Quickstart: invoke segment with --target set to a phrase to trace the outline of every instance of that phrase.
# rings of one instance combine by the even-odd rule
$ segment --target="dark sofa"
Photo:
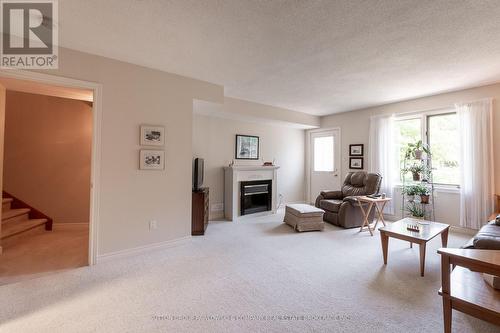
[[[467,244],[463,246],[463,248],[470,249],[481,249],[496,250],[500,250],[500,225],[496,225],[494,220],[483,226],[473,238],[471,238]]]

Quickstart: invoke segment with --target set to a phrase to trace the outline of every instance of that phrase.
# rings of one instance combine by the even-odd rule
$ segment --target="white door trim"
[[[306,162],[305,166],[306,172],[306,203],[314,203],[316,194],[311,193],[311,137],[313,133],[317,133],[335,130],[337,130],[339,134],[339,146],[340,148],[339,157],[340,160],[338,172],[341,178],[342,176],[342,144],[341,140],[342,136],[341,129],[340,127],[326,127],[328,128],[323,128],[307,130],[306,139]]]
[[[92,130],[93,134],[92,143],[91,170],[91,186],[89,230],[89,247],[88,264],[93,265],[97,263],[98,245],[98,235],[100,215],[99,205],[101,158],[101,138],[102,116],[102,84],[97,83],[41,73],[22,70],[9,69],[7,70],[0,70],[0,77],[16,79],[73,88],[88,89],[93,91],[93,105],[92,109],[93,115],[93,126]]]

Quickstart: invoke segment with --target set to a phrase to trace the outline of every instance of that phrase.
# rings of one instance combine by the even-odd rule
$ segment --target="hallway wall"
[[[6,100],[4,171],[4,190],[29,204],[54,219],[54,223],[88,223],[90,206],[90,183],[92,132],[92,107],[90,102],[11,91],[7,91]]]

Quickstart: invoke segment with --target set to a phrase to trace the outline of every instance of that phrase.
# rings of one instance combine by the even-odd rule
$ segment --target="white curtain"
[[[391,116],[374,116],[370,118],[369,141],[369,167],[371,172],[376,172],[382,174],[381,193],[386,193],[387,197],[393,198],[386,206],[383,212],[394,215],[394,199],[395,160],[394,131],[394,116],[390,115]]]
[[[460,145],[461,152],[460,157],[461,180],[460,187],[460,199],[461,203],[460,214],[460,224],[462,227],[478,229],[487,222],[488,217],[494,210],[494,185],[492,123],[492,99],[485,99],[468,103],[463,103],[455,105],[459,121]]]

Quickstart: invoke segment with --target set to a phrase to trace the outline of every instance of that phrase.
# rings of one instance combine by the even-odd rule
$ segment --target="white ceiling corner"
[[[317,115],[322,115],[362,108],[500,81],[500,8],[498,1],[406,0],[371,1],[367,0],[349,1],[311,0],[295,1],[205,0],[105,0],[59,0],[60,44],[66,47],[154,68],[223,85],[228,96]]]

